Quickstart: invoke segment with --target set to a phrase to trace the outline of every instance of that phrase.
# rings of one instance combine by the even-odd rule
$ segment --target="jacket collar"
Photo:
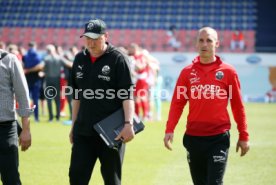
[[[221,64],[222,64],[222,61],[220,57],[216,55],[215,58],[216,56],[216,61],[213,62],[209,64],[204,64],[200,63],[200,57],[198,56],[192,61],[195,67],[200,69],[206,72],[211,71],[215,69]]]

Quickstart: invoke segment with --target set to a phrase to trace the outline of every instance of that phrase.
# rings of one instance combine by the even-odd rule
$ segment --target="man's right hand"
[[[31,136],[30,129],[23,129],[19,137],[19,144],[21,147],[21,151],[25,151],[28,150],[28,149],[31,145]]]
[[[174,133],[169,133],[165,134],[164,140],[164,144],[165,146],[168,150],[172,150],[171,145],[173,142]]]

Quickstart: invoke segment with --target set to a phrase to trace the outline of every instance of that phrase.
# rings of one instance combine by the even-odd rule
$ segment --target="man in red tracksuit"
[[[236,149],[237,153],[240,148],[242,157],[249,151],[249,135],[247,131],[247,125],[244,107],[242,102],[239,79],[235,70],[232,66],[224,63],[215,53],[216,49],[219,45],[217,33],[213,28],[205,27],[199,30],[196,44],[199,54],[190,65],[183,69],[178,79],[172,100],[164,138],[165,147],[171,150],[171,144],[173,140],[174,130],[179,120],[185,105],[189,100],[189,113],[187,119],[186,131],[183,138],[183,144],[187,151],[187,157],[193,182],[196,185],[222,185],[224,172],[225,171],[230,143],[230,137],[229,132],[231,125],[229,115],[227,111],[228,100],[230,100],[233,115],[236,122],[239,133],[239,138]]]

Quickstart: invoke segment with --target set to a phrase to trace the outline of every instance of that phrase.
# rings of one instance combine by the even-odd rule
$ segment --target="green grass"
[[[136,136],[132,142],[128,143],[123,168],[123,185],[192,185],[192,183],[186,159],[186,152],[182,145],[182,138],[184,131],[187,112],[186,109],[176,129],[173,147],[173,151],[166,150],[163,145],[164,130],[169,107],[169,103],[163,103],[163,122],[146,122],[146,127],[144,131]],[[231,145],[229,159],[224,181],[224,185],[268,185],[275,184],[276,180],[276,176],[275,172],[276,166],[276,142],[275,138],[276,120],[276,104],[246,104],[251,146],[251,150],[244,158],[235,153],[235,148],[237,137],[236,125],[233,121],[231,132]],[[69,184],[68,172],[70,160],[71,148],[68,137],[70,126],[66,126],[59,123],[47,123],[47,117],[43,116],[40,124],[31,123],[32,139],[33,139],[32,146],[27,152],[20,152],[20,172],[23,185],[65,185]],[[97,163],[89,185],[102,185],[103,183],[99,169],[99,163]]]

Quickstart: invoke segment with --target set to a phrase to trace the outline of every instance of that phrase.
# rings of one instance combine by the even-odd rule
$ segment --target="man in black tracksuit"
[[[71,185],[88,185],[96,160],[99,159],[101,164],[101,173],[103,177],[105,185],[121,185],[121,175],[122,165],[125,148],[125,143],[133,139],[134,135],[133,126],[134,104],[131,98],[131,93],[132,81],[127,57],[114,47],[107,42],[106,24],[101,20],[91,20],[85,24],[85,32],[81,37],[85,38],[86,49],[76,55],[72,69],[73,105],[72,117],[73,125],[69,136],[72,144],[72,148],[71,161],[69,175]],[[125,141],[116,149],[109,149],[93,128],[94,124],[103,119],[120,108],[123,106],[125,118],[125,126],[117,138]]]

